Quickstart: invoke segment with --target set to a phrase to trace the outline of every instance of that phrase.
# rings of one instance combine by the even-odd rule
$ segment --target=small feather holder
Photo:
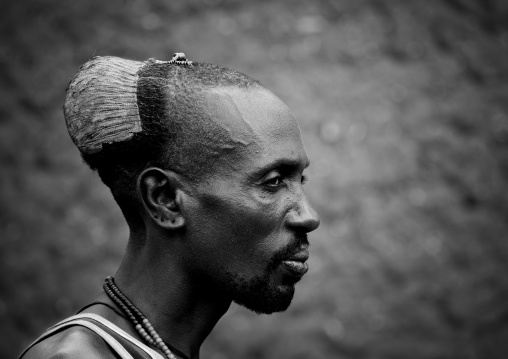
[[[80,151],[87,154],[97,153],[102,149],[103,145],[128,140],[136,133],[142,131],[141,121],[137,104],[137,84],[138,78],[137,74],[143,63],[114,57],[95,57],[83,65],[68,86],[64,107],[64,115],[69,133],[73,141]]]

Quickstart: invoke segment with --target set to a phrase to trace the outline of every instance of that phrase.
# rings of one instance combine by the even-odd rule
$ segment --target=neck
[[[212,296],[206,288],[196,287],[195,283],[183,269],[179,262],[178,249],[168,241],[163,246],[172,248],[164,248],[152,245],[158,242],[143,238],[133,238],[134,234],[131,232],[128,248],[120,267],[115,276],[115,280],[119,288],[130,301],[144,313],[164,342],[178,349],[192,358],[199,358],[199,349],[203,342],[221,317],[226,313],[232,301],[223,297]]]

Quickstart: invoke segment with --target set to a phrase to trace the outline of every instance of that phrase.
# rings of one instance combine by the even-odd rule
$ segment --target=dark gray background
[[[83,164],[67,134],[61,109],[66,85],[81,64],[93,55],[116,55],[138,60],[150,58],[169,59],[175,51],[184,51],[191,60],[227,65],[256,77],[288,104],[299,120],[311,162],[307,192],[322,219],[322,225],[311,237],[311,270],[298,287],[293,305],[286,313],[260,317],[236,306],[223,318],[203,348],[203,358],[504,358],[508,352],[508,193],[508,6],[506,1],[324,1],[162,1],[74,1],[3,1],[0,10],[0,323],[0,356],[13,357],[49,324],[72,313],[99,291],[104,277],[115,272],[127,240],[127,228],[109,192]]]

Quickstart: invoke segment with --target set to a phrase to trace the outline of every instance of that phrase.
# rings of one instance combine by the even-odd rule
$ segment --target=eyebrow
[[[271,170],[279,168],[285,168],[295,170],[302,168],[302,170],[306,168],[310,165],[310,161],[308,158],[303,162],[296,159],[281,158],[271,162],[255,170],[253,174],[255,176],[257,176]]]

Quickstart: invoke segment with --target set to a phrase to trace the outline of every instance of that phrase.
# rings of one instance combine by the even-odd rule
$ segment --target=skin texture
[[[201,344],[234,300],[255,311],[266,313],[285,310],[293,297],[294,285],[302,277],[287,269],[283,262],[293,256],[306,256],[308,244],[306,234],[319,226],[319,219],[307,200],[302,186],[303,172],[309,163],[296,120],[286,106],[269,91],[261,88],[240,89],[236,88],[217,88],[204,93],[203,103],[218,128],[229,136],[230,141],[218,143],[216,150],[220,153],[207,176],[198,183],[189,181],[185,176],[169,168],[147,168],[138,176],[137,189],[143,223],[130,223],[131,233],[126,254],[115,277],[117,285],[148,318],[163,340],[193,358],[198,358]],[[139,337],[132,326],[109,315],[109,319],[134,336]],[[102,306],[94,306],[89,311],[107,316],[108,309]],[[109,300],[101,294],[101,300]]]
[[[306,252],[308,245],[306,233],[315,229],[318,224],[317,216],[306,199],[302,186],[303,171],[309,163],[296,121],[285,105],[267,90],[242,91],[227,89],[215,90],[209,97],[212,109],[235,115],[235,117],[226,117],[223,125],[231,129],[231,138],[240,138],[246,145],[237,147],[233,162],[227,163],[196,191],[189,201],[187,227],[190,233],[191,255],[187,262],[196,280],[205,279],[204,283],[213,283],[210,290],[225,291],[236,301],[257,312],[268,313],[284,310],[289,306],[294,292],[294,285],[300,278],[288,272],[282,264],[282,259],[286,259],[297,253]]]

